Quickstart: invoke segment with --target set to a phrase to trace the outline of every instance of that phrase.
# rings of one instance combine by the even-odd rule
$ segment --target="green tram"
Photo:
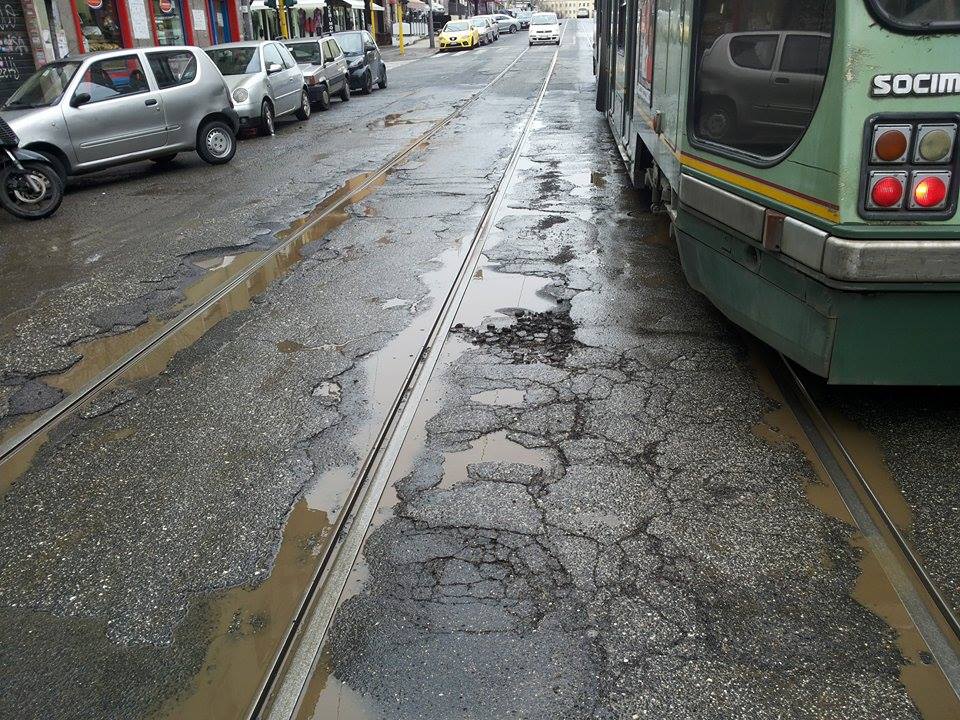
[[[802,366],[836,384],[960,385],[960,223],[957,216],[960,104],[960,0],[598,0],[594,55],[598,109],[604,111],[635,186],[649,190],[653,209],[669,212],[686,279],[731,319]]]

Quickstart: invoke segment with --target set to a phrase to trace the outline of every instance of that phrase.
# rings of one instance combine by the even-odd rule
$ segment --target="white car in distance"
[[[555,12],[534,13],[530,19],[529,34],[529,45],[543,43],[560,45],[560,29],[559,20]]]

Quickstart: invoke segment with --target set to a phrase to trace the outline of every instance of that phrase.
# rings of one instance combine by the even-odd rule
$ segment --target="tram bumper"
[[[835,238],[822,232],[822,248],[814,248],[802,262],[782,251],[770,252],[694,209],[681,205],[675,226],[682,265],[689,283],[709,298],[730,319],[805,368],[834,384],[919,385],[960,385],[960,241],[876,241]]]

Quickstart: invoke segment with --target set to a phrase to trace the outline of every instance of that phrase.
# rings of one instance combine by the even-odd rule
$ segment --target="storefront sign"
[[[152,38],[145,3],[135,0],[127,5],[128,14],[132,28],[134,37],[138,39],[151,40]]]
[[[172,0],[159,0],[159,7],[161,11],[165,14],[169,14],[173,12],[174,8],[174,4]]]
[[[86,0],[88,7],[93,10],[98,10],[102,8],[103,4],[103,0]]]
[[[193,28],[195,33],[198,32],[207,32],[206,12],[201,8],[192,8],[191,11]]]

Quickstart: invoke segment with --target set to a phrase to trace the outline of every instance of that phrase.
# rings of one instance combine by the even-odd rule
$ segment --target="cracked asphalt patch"
[[[379,519],[366,541],[351,592],[338,608],[324,651],[326,671],[309,694],[318,699],[301,717],[329,718],[344,697],[361,698],[362,716],[401,719],[462,717],[707,719],[840,718],[855,720],[920,717],[899,676],[904,663],[894,630],[851,597],[861,558],[850,527],[818,510],[807,498],[805,486],[818,481],[803,452],[769,422],[779,406],[762,391],[738,333],[685,284],[663,223],[636,210],[635,201],[589,89],[590,35],[584,31],[561,49],[557,86],[549,90],[518,178],[485,254],[501,271],[549,279],[541,294],[560,302],[557,312],[574,335],[561,354],[530,353],[525,316],[551,338],[548,316],[524,315],[460,328],[431,382],[419,431],[407,436],[413,459],[394,478]],[[538,453],[543,463],[514,462],[515,446]],[[523,399],[501,404],[480,401],[499,390]],[[459,466],[485,446],[481,461]]]
[[[178,716],[177,700],[205,692],[213,699],[197,713],[208,719],[228,695],[239,707],[252,698],[271,654],[259,647],[259,666],[244,670],[230,685],[210,687],[200,672],[230,666],[231,657],[209,657],[220,597],[228,589],[253,592],[277,572],[286,525],[299,498],[310,497],[321,520],[335,518],[345,487],[317,487],[343,468],[339,483],[351,482],[373,426],[381,420],[380,394],[392,394],[390,367],[413,361],[426,334],[433,298],[445,293],[500,174],[546,66],[545,59],[531,55],[487,94],[483,101],[438,134],[370,196],[352,208],[347,221],[303,250],[303,259],[290,273],[178,354],[159,375],[115,388],[80,415],[60,425],[7,493],[0,509],[0,622],[4,629],[0,660],[6,691],[0,695],[0,716],[60,718],[139,717],[162,710]],[[242,613],[237,639],[286,626],[289,617]],[[455,155],[461,159],[455,192],[433,156]],[[315,562],[314,550],[306,546],[292,560]],[[284,596],[301,594],[303,587],[285,587]],[[329,526],[317,524],[316,538]],[[381,357],[389,347],[398,355]]]
[[[506,66],[523,48],[512,37],[490,58],[464,55],[454,62],[435,66],[432,73],[417,72],[417,64],[392,70],[390,88],[316,114],[309,122],[281,122],[274,137],[243,139],[233,162],[223,166],[209,167],[192,153],[183,153],[166,169],[141,162],[71,179],[62,212],[44,224],[44,233],[11,218],[0,218],[0,428],[11,424],[5,399],[25,382],[49,383],[49,376],[64,372],[80,360],[86,342],[128,332],[155,318],[165,318],[184,298],[185,290],[205,276],[195,261],[241,251],[260,252],[276,244],[276,234],[351,177],[375,168],[425,129],[424,122],[441,116],[462,102]],[[386,123],[386,119],[401,115],[417,124]],[[489,138],[502,142],[501,128]]]

